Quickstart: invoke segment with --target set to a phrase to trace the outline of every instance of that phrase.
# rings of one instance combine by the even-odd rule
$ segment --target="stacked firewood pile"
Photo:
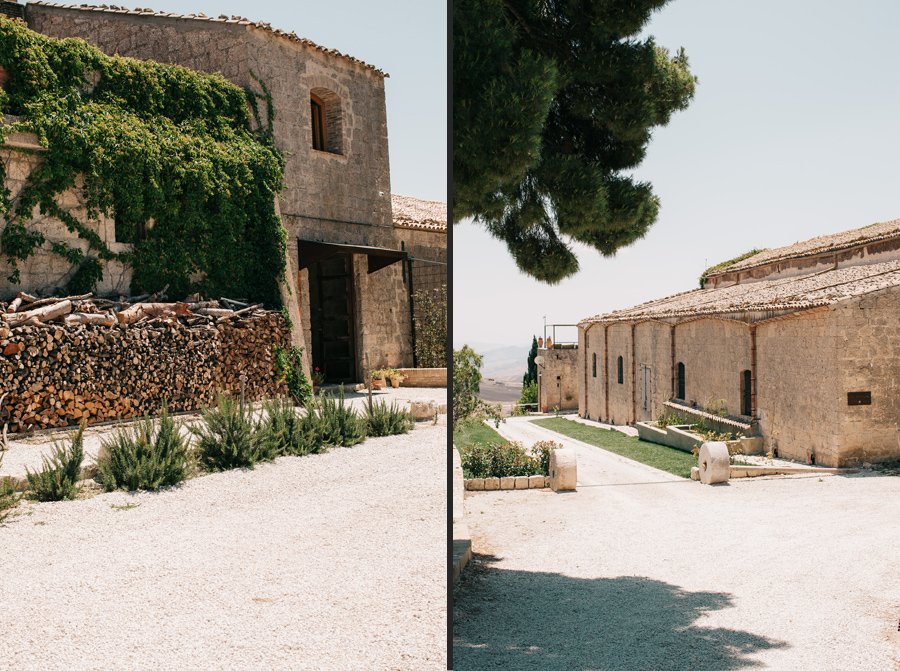
[[[9,303],[0,302],[0,396],[0,427],[7,422],[11,432],[76,424],[85,417],[90,423],[157,413],[164,400],[171,411],[195,410],[212,401],[218,391],[240,392],[243,383],[245,399],[256,400],[281,394],[285,391],[274,369],[274,347],[289,345],[289,329],[280,313],[263,310],[260,306],[227,299],[163,302],[164,294],[140,296],[125,300],[98,299],[90,294],[60,298],[38,298],[21,293]]]

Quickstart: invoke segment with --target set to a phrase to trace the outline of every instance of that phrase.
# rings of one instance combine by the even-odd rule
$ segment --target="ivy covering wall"
[[[199,292],[205,295],[238,297],[279,305],[278,280],[284,271],[286,235],[275,209],[275,197],[282,187],[283,161],[271,142],[272,105],[263,85],[261,93],[243,90],[218,75],[201,74],[182,67],[107,55],[79,39],[58,40],[30,31],[24,23],[0,16],[0,64],[10,75],[4,91],[0,91],[0,110],[20,120],[0,126],[0,140],[16,130],[35,133],[47,152],[14,203],[5,188],[0,195],[0,252],[12,268],[11,281],[18,282],[18,265],[46,241],[41,233],[28,227],[34,208],[60,219],[68,229],[88,243],[88,252],[58,241],[52,244],[53,252],[70,261],[75,270],[68,285],[73,294],[94,289],[104,263],[115,257],[133,267],[132,293],[153,292],[168,284],[170,296]],[[57,205],[58,195],[74,186],[77,175],[83,175],[83,192],[90,219],[102,214],[115,219],[117,236],[134,243],[132,251],[115,255],[95,233]],[[258,99],[268,102],[267,124],[259,118]],[[257,131],[250,123],[254,113]]]

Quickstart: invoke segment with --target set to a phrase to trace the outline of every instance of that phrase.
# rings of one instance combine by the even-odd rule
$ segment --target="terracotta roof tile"
[[[447,207],[446,203],[439,201],[424,200],[404,195],[392,194],[391,196],[394,227],[402,228],[414,228],[447,233]]]
[[[900,236],[900,219],[893,220],[833,234],[820,236],[790,245],[777,248],[764,250],[743,260],[721,269],[709,276],[713,276],[729,272],[748,269],[787,259],[804,257],[842,250],[860,245]]]
[[[712,289],[697,289],[648,302],[629,308],[584,319],[580,324],[671,318],[750,312],[795,311],[828,305],[885,288],[900,286],[900,259],[876,264],[844,267],[806,276],[764,280]]]
[[[278,37],[290,40],[321,52],[335,56],[359,65],[383,77],[390,76],[376,67],[361,60],[343,53],[337,50],[324,47],[308,39],[297,36],[293,31],[289,33],[273,27],[267,22],[255,22],[244,17],[220,15],[215,18],[209,17],[202,13],[190,14],[181,14],[168,12],[156,11],[150,8],[138,8],[132,9],[122,6],[111,5],[63,4],[36,0],[29,3],[33,5],[85,11],[101,12],[170,18],[185,19],[245,25],[262,30]]]

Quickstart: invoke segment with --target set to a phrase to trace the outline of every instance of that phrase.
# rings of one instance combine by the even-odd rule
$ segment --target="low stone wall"
[[[0,397],[0,424],[7,422],[10,433],[77,424],[84,418],[90,423],[157,413],[164,400],[172,412],[196,410],[213,401],[218,390],[240,393],[241,375],[246,374],[245,399],[258,400],[287,392],[274,370],[274,345],[288,346],[290,333],[280,313],[268,313],[211,326],[189,327],[177,322],[144,327],[138,325],[109,327],[86,325],[75,327],[52,325],[0,330]]]
[[[471,491],[513,490],[536,489],[544,488],[550,486],[549,477],[541,475],[533,475],[529,476],[518,476],[465,479],[465,489]]]
[[[427,387],[432,388],[447,387],[447,368],[402,368],[398,370],[406,377],[401,384],[407,387]]]

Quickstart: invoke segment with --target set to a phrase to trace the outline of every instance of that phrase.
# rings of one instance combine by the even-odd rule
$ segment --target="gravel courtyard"
[[[900,669],[900,478],[870,474],[743,479],[712,487],[676,477],[551,432],[521,419],[510,419],[499,431],[526,444],[549,437],[577,449],[579,490],[559,495],[547,490],[466,492],[465,510],[476,556],[455,590],[454,667],[457,671],[495,669],[655,671],[688,669],[706,671],[746,669],[873,671]]]
[[[19,513],[0,528],[0,633],[0,668],[37,670],[126,669],[443,669],[446,665],[446,416],[437,426],[425,421],[408,435],[369,439],[362,445],[301,457],[284,457],[251,470],[237,470],[194,478],[175,488],[157,493],[109,493],[71,502],[20,504]],[[415,395],[445,402],[445,390],[407,390]],[[400,388],[389,400],[411,395]]]

